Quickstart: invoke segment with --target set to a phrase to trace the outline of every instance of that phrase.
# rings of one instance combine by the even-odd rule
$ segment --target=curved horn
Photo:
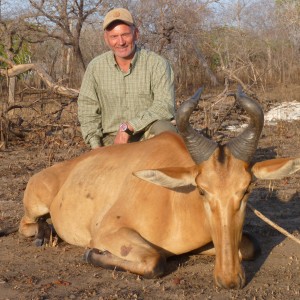
[[[261,132],[264,124],[264,116],[263,111],[259,103],[253,99],[249,97],[242,91],[242,87],[238,86],[236,95],[236,99],[238,102],[247,113],[250,117],[250,122],[247,128],[239,135],[227,143],[227,147],[228,147],[235,158],[242,160],[249,163],[251,160],[256,150]]]
[[[217,143],[205,137],[193,129],[190,124],[189,121],[190,116],[197,105],[199,101],[203,88],[200,88],[190,99],[182,104],[177,111],[176,116],[176,122],[177,128],[180,134],[183,138],[185,142],[187,148],[190,154],[194,161],[198,164],[208,159],[216,148],[217,147]]]

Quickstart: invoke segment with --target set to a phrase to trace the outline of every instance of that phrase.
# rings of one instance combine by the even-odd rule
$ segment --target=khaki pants
[[[138,133],[129,138],[129,142],[135,142],[145,140],[157,135],[165,131],[177,132],[176,128],[170,121],[164,120],[158,120],[160,121],[156,121],[146,128],[146,130]],[[102,142],[104,146],[112,145],[114,141],[116,135],[114,134],[110,134],[103,137]]]

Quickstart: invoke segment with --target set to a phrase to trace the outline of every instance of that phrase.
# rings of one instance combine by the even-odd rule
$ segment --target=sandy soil
[[[259,239],[262,249],[262,254],[256,261],[243,263],[247,277],[247,285],[241,290],[226,290],[215,287],[213,279],[214,257],[188,254],[172,258],[168,262],[168,269],[165,276],[158,279],[148,280],[127,272],[108,271],[85,264],[82,259],[84,249],[61,242],[56,247],[34,247],[32,240],[24,239],[16,233],[0,238],[0,299],[142,299],[300,299],[300,245],[287,238],[258,218],[248,209],[244,228],[253,233]],[[22,141],[18,140],[11,141],[8,149],[0,152],[0,229],[17,224],[23,214],[22,197],[27,182],[32,174],[56,162],[78,155],[87,150],[79,137],[70,139],[63,135],[55,136],[47,134],[42,143],[34,139]],[[300,239],[300,173],[276,182],[263,181],[257,182],[249,201],[253,206],[275,222]],[[299,145],[300,121],[284,123],[265,128],[254,160],[261,160],[278,156],[299,156]]]

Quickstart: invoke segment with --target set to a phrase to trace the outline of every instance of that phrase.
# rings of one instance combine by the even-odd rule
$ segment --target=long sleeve
[[[150,124],[157,120],[169,120],[173,118],[175,113],[175,109],[174,76],[173,71],[171,67],[167,61],[161,59],[155,63],[152,70],[151,79],[151,95],[153,99],[151,106],[141,111],[133,118],[128,121],[133,127],[136,131],[142,130]]]
[[[82,83],[78,100],[78,118],[81,125],[81,129],[84,140],[88,145],[89,143],[91,147],[94,148],[100,145],[100,140],[102,136],[102,129],[101,114],[98,97],[97,88],[97,83],[93,74],[93,69],[92,65],[89,65],[84,75]]]

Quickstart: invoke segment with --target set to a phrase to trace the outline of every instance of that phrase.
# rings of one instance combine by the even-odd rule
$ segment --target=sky
[[[2,17],[6,17],[9,15],[13,15],[29,7],[29,1],[27,0],[0,0],[1,11],[1,15]]]

